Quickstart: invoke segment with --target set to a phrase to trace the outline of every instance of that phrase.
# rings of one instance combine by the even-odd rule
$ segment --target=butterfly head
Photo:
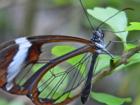
[[[104,44],[104,34],[103,30],[99,29],[95,29],[97,30],[93,31],[93,34],[91,40],[92,41],[96,43]]]

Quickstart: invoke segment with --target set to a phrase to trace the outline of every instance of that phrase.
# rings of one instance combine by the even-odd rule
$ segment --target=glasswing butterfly
[[[90,40],[85,39],[77,37],[57,35],[53,35],[37,36],[17,38],[17,39],[0,44],[0,87],[4,90],[12,94],[25,95],[31,99],[35,105],[65,105],[73,100],[77,97],[81,96],[81,100],[83,104],[86,102],[90,93],[92,85],[93,72],[95,64],[97,58],[100,53],[105,53],[114,58],[111,54],[106,48],[104,41],[104,32],[99,28],[105,23],[101,23],[98,28],[94,29],[93,26],[93,34]],[[56,44],[59,48],[59,52],[63,52],[59,55],[54,55],[53,50],[57,50],[55,48]],[[72,46],[76,44],[77,48],[73,47],[65,46],[63,44]],[[119,11],[113,15],[114,16],[122,11]],[[105,22],[109,20],[113,16],[111,16]],[[52,51],[49,50],[53,49]]]

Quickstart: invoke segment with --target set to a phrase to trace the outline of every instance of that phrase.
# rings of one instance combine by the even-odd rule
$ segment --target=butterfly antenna
[[[118,14],[123,11],[130,10],[135,10],[131,8],[126,8],[124,9],[123,9],[117,12],[108,18],[103,22],[100,24],[99,25],[97,28],[98,29],[103,25],[109,20]]]
[[[87,13],[87,12],[83,4],[82,0],[79,0],[83,10],[87,18],[90,25],[92,31],[94,31],[94,29],[93,25],[92,25]]]

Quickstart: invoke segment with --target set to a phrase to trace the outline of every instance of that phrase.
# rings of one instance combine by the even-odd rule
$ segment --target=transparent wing
[[[89,53],[84,54],[80,55],[80,59],[79,59],[72,64],[70,61],[76,58],[72,58],[54,67],[45,74],[40,81],[37,88],[38,88],[39,95],[39,99],[47,102],[49,100],[53,101],[53,103],[60,103],[64,101],[65,101],[71,97],[73,97],[80,93],[86,80],[88,71],[89,69],[91,57],[91,54]]]
[[[47,36],[39,36],[26,38],[31,42],[32,45],[28,51],[27,56],[27,57],[20,66],[20,72],[16,73],[16,75],[12,76],[15,78],[9,83],[12,83],[12,89],[10,86],[10,90],[6,90],[8,75],[7,69],[11,63],[14,59],[13,59],[16,53],[17,54],[19,50],[19,45],[16,44],[14,40],[12,41],[7,42],[4,44],[0,45],[0,58],[2,58],[0,61],[4,63],[0,64],[1,69],[0,78],[0,87],[1,87],[8,92],[16,94],[23,94],[28,96],[33,100],[35,104],[40,105],[43,101],[43,105],[48,105],[48,103],[55,104],[62,103],[67,101],[71,98],[73,98],[78,94],[79,94],[83,84],[86,78],[87,72],[88,72],[91,58],[91,54],[88,52],[94,52],[94,48],[90,46],[92,43],[88,40],[82,38],[67,36],[54,35],[54,36],[49,35]],[[42,73],[42,68],[43,67],[45,72]],[[62,62],[55,62],[59,59]],[[47,68],[50,64],[52,68]],[[80,52],[83,51],[82,53]]]
[[[60,103],[64,101],[66,101],[71,97],[73,97],[80,93],[83,86],[87,77],[87,75],[91,61],[92,55],[91,53],[85,53],[71,58],[59,64],[48,70],[48,71],[40,80],[38,84],[36,93],[39,93],[38,96],[37,96],[40,101],[45,103],[47,102],[51,102],[54,104]],[[15,82],[21,89],[21,86],[24,90],[25,83],[27,88],[28,87],[27,84],[26,84],[31,77],[45,65],[47,65],[50,61],[51,60],[64,55],[84,45],[79,45],[72,43],[67,44],[61,43],[57,43],[57,46],[54,42],[53,44],[45,45],[42,48],[42,53],[39,60],[33,64],[29,64],[25,65],[24,70],[22,70],[16,79]],[[31,94],[35,94],[35,91],[34,93]],[[30,85],[29,82],[28,85]]]

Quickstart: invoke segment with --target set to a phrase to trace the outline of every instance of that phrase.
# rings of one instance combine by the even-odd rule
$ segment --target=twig
[[[121,59],[117,60],[119,61],[114,62],[113,67],[111,66],[107,68],[104,70],[103,70],[99,73],[93,78],[93,84],[99,80],[107,76],[113,72],[114,71],[116,70],[114,69],[123,64],[127,64],[128,62],[127,61],[128,59],[139,51],[140,51],[140,45],[138,45],[138,46],[132,49],[127,52],[124,52],[121,57]]]

